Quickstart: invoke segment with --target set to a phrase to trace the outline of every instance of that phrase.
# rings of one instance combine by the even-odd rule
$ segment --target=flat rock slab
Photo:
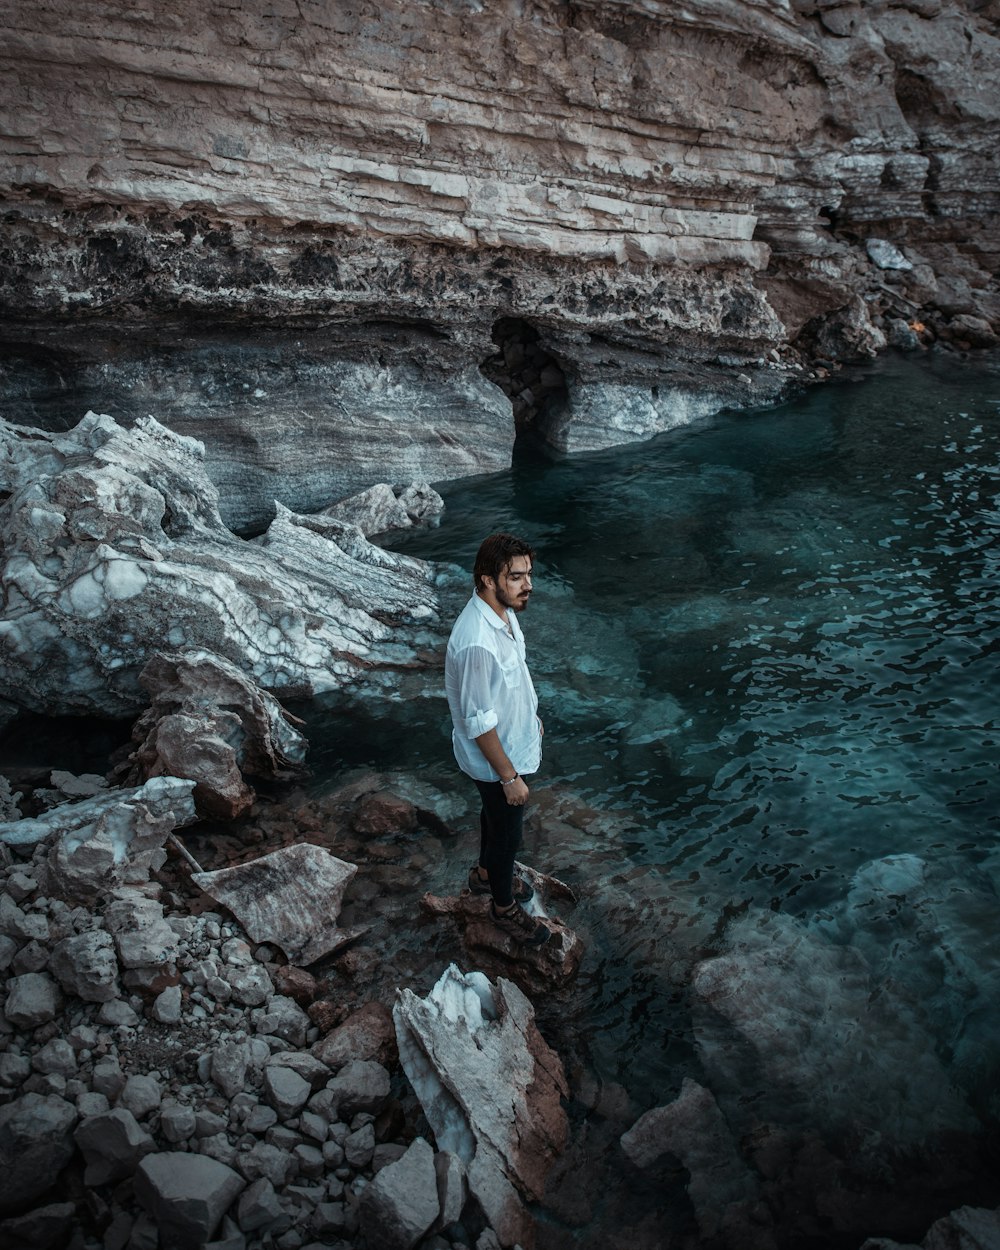
[[[270,942],[280,947],[290,963],[308,965],[354,940],[359,932],[336,927],[344,891],[358,869],[314,844],[302,843],[230,868],[192,874],[192,880],[213,899],[231,911],[254,942]]]

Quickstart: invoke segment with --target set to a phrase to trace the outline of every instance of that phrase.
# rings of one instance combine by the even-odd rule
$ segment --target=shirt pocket
[[[500,666],[505,686],[509,689],[516,689],[521,683],[521,667],[519,657],[515,654],[500,660]]]

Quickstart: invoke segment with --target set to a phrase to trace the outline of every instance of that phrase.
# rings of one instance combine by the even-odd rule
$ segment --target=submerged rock
[[[93,713],[118,716],[139,710],[143,702],[138,676],[154,652],[187,647],[221,656],[266,689],[291,689],[303,695],[338,688],[374,666],[414,664],[427,627],[439,623],[433,570],[423,562],[373,548],[356,527],[328,518],[298,516],[281,506],[265,535],[251,543],[236,539],[219,518],[217,491],[204,472],[202,444],[172,433],[149,417],[125,431],[111,418],[90,413],[69,433],[47,436],[0,421],[0,491],[10,494],[0,509],[4,597],[0,628],[0,682],[21,706],[56,714]]]
[[[544,1191],[546,1177],[567,1143],[568,1120],[559,1100],[569,1092],[562,1064],[537,1031],[532,1006],[514,984],[501,978],[493,986],[481,972],[462,974],[453,963],[424,1000],[407,989],[401,990],[393,1011],[402,1066],[420,1100],[439,1147],[457,1156],[467,1168],[469,1187],[503,1245],[530,1247],[534,1241],[533,1226],[522,1200],[538,1200]]]

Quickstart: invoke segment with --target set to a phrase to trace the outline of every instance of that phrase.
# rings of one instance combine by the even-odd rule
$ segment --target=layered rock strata
[[[271,495],[302,511],[372,482],[440,478],[497,467],[508,456],[517,418],[567,450],[640,437],[718,405],[772,398],[812,356],[849,355],[946,336],[960,343],[991,342],[999,314],[996,242],[999,42],[995,6],[963,0],[889,2],[695,0],[690,5],[440,0],[331,9],[315,0],[256,11],[209,3],[191,21],[180,0],[141,14],[123,5],[13,2],[4,33],[3,304],[8,348],[20,354],[3,390],[15,419],[50,420],[60,394],[106,388],[103,406],[134,419],[154,386],[177,429],[205,437],[235,524],[266,524]],[[521,361],[477,372],[512,337],[543,355],[528,382]],[[851,308],[847,326],[823,339],[824,322]]]

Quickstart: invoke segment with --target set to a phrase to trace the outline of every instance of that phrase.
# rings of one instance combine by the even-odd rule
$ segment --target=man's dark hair
[[[482,543],[477,553],[474,566],[474,575],[476,590],[483,590],[483,577],[490,577],[496,580],[516,556],[525,556],[533,560],[535,555],[535,549],[527,542],[509,533],[498,533],[489,536]]]

